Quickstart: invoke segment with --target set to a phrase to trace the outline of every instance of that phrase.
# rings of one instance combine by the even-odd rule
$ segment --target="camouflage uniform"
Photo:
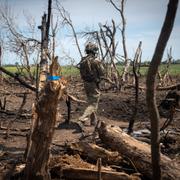
[[[101,76],[105,75],[104,74],[104,69],[100,61],[96,59],[95,55],[96,54],[92,52],[88,53],[87,48],[86,50],[87,56],[82,58],[82,60],[80,63],[80,70],[81,78],[82,78],[84,82],[84,86],[87,97],[88,105],[83,114],[79,119],[79,122],[85,122],[89,117],[91,121],[91,125],[95,125],[96,121],[96,113],[98,106],[100,96],[100,92],[98,89],[100,88],[98,88]],[[94,48],[95,47],[91,44],[89,44],[93,46],[88,49]]]

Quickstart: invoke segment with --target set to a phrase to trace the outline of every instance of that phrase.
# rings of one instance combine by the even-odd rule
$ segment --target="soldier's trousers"
[[[87,97],[88,105],[83,114],[79,119],[80,122],[84,122],[88,120],[89,118],[91,122],[91,124],[95,124],[96,120],[96,114],[98,106],[100,96],[100,92],[98,90],[96,83],[92,82],[84,82],[84,86]]]

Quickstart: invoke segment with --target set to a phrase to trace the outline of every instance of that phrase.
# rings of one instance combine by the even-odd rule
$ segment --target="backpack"
[[[92,82],[96,80],[95,74],[94,73],[94,69],[92,65],[93,58],[92,60],[91,58],[93,57],[86,57],[83,59],[82,60],[80,64],[80,73],[83,80],[88,82]]]

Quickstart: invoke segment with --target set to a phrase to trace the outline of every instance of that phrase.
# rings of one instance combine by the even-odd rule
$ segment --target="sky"
[[[167,8],[168,0],[127,0],[125,6],[125,16],[127,24],[126,27],[126,41],[128,52],[128,57],[133,59],[134,54],[139,42],[142,41],[142,47],[143,51],[142,58],[143,61],[147,60],[151,60],[160,32],[165,16]],[[94,30],[94,29],[98,29],[98,23],[110,23],[113,18],[117,25],[121,23],[120,15],[116,9],[106,0],[60,0],[63,6],[70,14],[73,24],[75,28],[76,32],[80,32],[87,28]],[[41,17],[43,13],[47,10],[47,4],[48,0],[6,0],[11,7],[13,12],[16,17],[16,22],[20,28],[24,28],[25,21],[23,13],[30,14],[35,20],[37,25],[40,25],[41,21]],[[56,54],[61,57],[63,53],[62,49],[68,53],[78,62],[80,59],[78,52],[73,40],[68,36],[72,33],[66,28],[61,27],[59,32],[58,39],[60,39],[56,50]],[[167,46],[163,59],[167,58],[167,49],[172,48],[172,54],[174,59],[180,59],[180,7],[178,7],[176,18],[173,30],[169,40]],[[80,47],[83,53],[84,51],[84,39],[80,38]],[[122,54],[122,49],[121,42],[119,42],[118,53]],[[8,58],[5,54],[5,61],[9,62]],[[121,41],[120,35],[116,36]],[[114,0],[118,5],[119,1]],[[4,2],[4,0],[0,0],[0,2]],[[53,10],[56,15],[58,14]],[[38,37],[40,35],[37,33]]]

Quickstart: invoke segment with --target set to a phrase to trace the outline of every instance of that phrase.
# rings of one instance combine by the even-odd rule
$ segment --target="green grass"
[[[169,71],[170,75],[174,76],[179,75],[180,75],[180,64],[174,64],[170,65]],[[142,67],[141,66],[140,71],[142,75],[147,75],[148,69],[148,67]],[[164,69],[165,71],[166,65],[161,65],[160,68],[160,72],[163,73]]]
[[[5,69],[13,73],[14,73],[18,72],[17,68],[14,66],[9,66],[5,67]]]
[[[18,68],[15,66],[4,66],[6,70],[10,71],[10,72],[14,73],[18,72]],[[34,66],[32,67],[31,68],[31,72],[34,72],[36,69],[36,67]],[[24,69],[23,68],[23,73],[27,74],[25,73],[28,72]]]
[[[79,75],[79,71],[76,67],[70,66],[62,66],[62,75],[66,77],[72,75],[70,76],[75,76]],[[175,75],[180,75],[180,64],[173,64],[171,65],[170,66],[170,70],[169,68],[170,75],[177,76]],[[6,69],[14,73],[18,71],[16,67],[14,66],[7,66]],[[142,67],[141,66],[140,71],[142,75],[146,75],[148,70],[148,67]],[[119,65],[118,68],[117,66],[119,72],[121,73],[123,68],[124,67]],[[162,73],[166,65],[161,65],[160,68],[160,70]],[[35,70],[33,67],[32,70]],[[131,68],[132,70],[132,67]]]
[[[79,70],[77,68],[69,66],[63,66],[62,69],[62,73],[64,76],[68,76],[70,75],[75,76],[79,74]],[[180,75],[180,64],[174,64],[170,65],[169,71],[170,75],[177,76],[175,75]],[[142,67],[140,68],[140,72],[143,76],[147,75],[148,69],[148,67]],[[120,65],[118,66],[117,67],[119,72],[121,73],[123,68],[124,67]],[[163,72],[164,68],[165,70],[166,65],[161,65],[160,67],[160,71]],[[132,68],[133,67],[129,68],[132,69]]]
[[[66,77],[71,76],[75,76],[79,75],[79,69],[75,67],[71,66],[62,66],[62,75]]]
[[[71,75],[72,76],[77,76],[79,74],[79,70],[76,68],[72,66],[62,66],[61,69],[62,67],[61,71],[62,69],[62,75],[66,77]],[[5,66],[6,70],[10,71],[10,72],[14,73],[18,72],[18,71],[17,67],[13,66]],[[35,68],[37,67],[32,67],[32,71],[37,70]],[[23,73],[26,74],[27,73],[26,70],[23,70]]]
[[[170,71],[169,69],[170,73],[170,74],[175,75],[180,75],[180,64],[174,64],[170,66]]]

